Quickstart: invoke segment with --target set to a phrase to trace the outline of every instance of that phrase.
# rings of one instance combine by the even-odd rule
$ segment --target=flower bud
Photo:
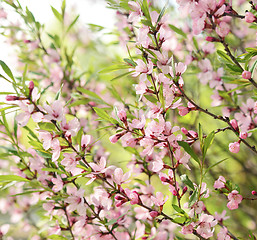
[[[158,216],[160,214],[156,211],[151,211],[150,214],[151,217],[154,218]]]
[[[206,41],[211,42],[220,42],[220,40],[214,37],[208,36],[206,37]]]
[[[125,110],[121,109],[123,110],[120,110],[117,114],[120,120],[125,123],[127,122],[127,118]]]
[[[242,139],[246,139],[248,137],[248,133],[246,132],[240,132],[240,138]]]
[[[233,142],[235,143],[230,143],[229,146],[229,151],[233,153],[238,153],[240,149],[240,143],[238,142]]]
[[[182,195],[186,193],[188,189],[186,185],[183,189]]]
[[[187,135],[188,134],[188,130],[186,128],[182,127],[181,130],[183,134]]]
[[[237,131],[239,131],[238,124],[236,120],[234,119],[233,118],[230,122],[231,126]]]
[[[257,192],[253,190],[251,193],[253,194],[251,195],[257,195]]]
[[[179,115],[182,116],[184,116],[188,114],[189,110],[187,107],[180,106],[179,108],[178,106],[179,111]]]
[[[249,71],[243,71],[242,76],[243,79],[251,79],[251,72]]]
[[[16,96],[8,95],[6,97],[6,101],[11,101],[20,100],[20,97]]]
[[[29,89],[31,92],[34,88],[34,83],[35,82],[31,81],[29,83]]]
[[[256,19],[256,18],[254,14],[250,12],[246,12],[245,16],[245,20],[247,23],[251,23],[257,20]]]

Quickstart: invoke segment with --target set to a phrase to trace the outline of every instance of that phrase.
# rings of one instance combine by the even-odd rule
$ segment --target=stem
[[[177,193],[176,198],[177,196],[178,206],[181,208],[180,198],[179,191],[177,187],[176,174],[176,170],[175,166],[173,153],[171,149],[171,147],[169,141],[167,141],[168,147],[169,147],[170,157],[172,161],[172,170],[174,178],[175,185],[175,189]]]
[[[230,128],[237,136],[238,138],[238,134],[236,130],[231,126],[230,121],[228,117],[224,117],[219,115],[216,115],[211,112],[210,112],[206,109],[204,109],[198,105],[186,95],[184,91],[181,88],[177,82],[174,82],[176,86],[177,86],[181,93],[185,98],[186,99],[192,104],[196,107],[196,109],[202,112],[203,112],[208,115],[215,119],[217,119],[224,122],[228,124]],[[242,142],[256,154],[257,154],[257,150],[256,150],[255,146],[251,146],[245,139],[239,138],[241,142]]]
[[[72,231],[70,223],[69,218],[66,207],[63,208],[65,209],[63,209],[65,213],[65,215],[67,219],[68,225],[68,229],[71,235],[72,239],[72,240],[76,239],[74,237],[74,235]]]

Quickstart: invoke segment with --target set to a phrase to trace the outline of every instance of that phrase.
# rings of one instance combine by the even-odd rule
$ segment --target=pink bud
[[[123,198],[125,197],[119,196],[121,195],[117,195],[116,194],[115,199],[120,201],[125,199]]]
[[[245,16],[245,20],[247,23],[251,23],[257,20],[256,19],[256,18],[254,14],[250,12],[246,12]]]
[[[246,139],[248,137],[248,133],[246,132],[240,132],[240,138],[242,139]]]
[[[150,214],[151,217],[154,218],[158,216],[160,214],[156,211],[151,211]]]
[[[186,193],[188,189],[186,185],[183,189],[183,194],[185,194]]]
[[[116,135],[111,136],[109,139],[111,143],[115,143],[119,140],[120,136],[120,134],[116,134]]]
[[[251,72],[249,71],[243,71],[242,76],[243,79],[251,79]]]
[[[238,131],[239,130],[237,121],[234,119],[233,118],[230,122],[230,123],[235,130]]]
[[[117,201],[115,205],[117,207],[119,207],[125,202],[121,201]]]
[[[6,97],[6,101],[13,101],[21,99],[17,96],[7,95]]]
[[[29,83],[29,89],[31,92],[34,88],[34,83],[35,82],[31,81]]]
[[[251,195],[257,195],[257,192],[253,190],[251,193],[253,194]]]
[[[187,107],[180,106],[179,108],[178,106],[179,111],[179,115],[182,116],[184,116],[188,114],[189,110]]]
[[[206,41],[211,42],[219,42],[219,39],[215,38],[216,37],[207,36],[206,39]]]
[[[174,189],[173,191],[172,189],[172,194],[175,196],[179,195],[178,194],[178,192]]]
[[[123,109],[119,111],[118,114],[117,114],[120,120],[125,123],[126,121],[127,123],[127,118],[125,110],[123,110]]]
[[[195,105],[190,102],[187,103],[188,108],[192,109],[196,109]]]
[[[166,182],[168,180],[165,176],[161,176],[160,179],[162,182]]]
[[[229,146],[229,151],[233,153],[238,153],[240,149],[240,143],[236,142],[232,143],[230,143]]]
[[[182,127],[181,130],[183,134],[187,135],[188,134],[188,130],[186,128]]]

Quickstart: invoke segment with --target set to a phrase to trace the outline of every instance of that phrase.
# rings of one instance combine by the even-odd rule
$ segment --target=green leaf
[[[94,92],[88,90],[81,87],[78,87],[77,90],[89,96],[93,99],[97,99],[101,101],[101,102],[106,104],[108,105],[103,99]]]
[[[117,80],[121,78],[131,74],[131,72],[126,72],[110,80],[112,81]]]
[[[58,235],[54,234],[47,237],[50,239],[53,240],[68,240],[68,238]]]
[[[151,24],[150,26],[152,26],[151,15],[150,17],[149,6],[147,0],[143,0],[142,4],[141,5],[141,9],[143,13],[146,18]]]
[[[182,141],[178,141],[179,146],[183,147],[186,152],[200,165],[200,161],[198,157],[194,151],[192,149],[188,143]]]
[[[220,55],[218,56],[227,62],[232,63],[234,66],[235,64],[234,63],[227,54],[228,53],[223,52],[225,51],[217,50],[217,54]]]
[[[61,22],[63,21],[63,19],[62,14],[58,12],[55,8],[51,6],[52,11],[56,18]]]
[[[58,169],[52,168],[43,168],[40,170],[50,172],[55,172],[60,174],[64,174],[64,172]]]
[[[127,58],[124,58],[123,60],[130,65],[135,67],[136,66],[138,65],[132,60]]]
[[[182,36],[185,38],[188,36],[182,31],[182,30],[171,24],[169,24],[169,26],[173,31]]]
[[[25,178],[15,175],[0,175],[0,180],[1,182],[6,181],[10,181],[25,182],[29,182],[29,180]]]
[[[84,105],[88,104],[91,100],[87,98],[83,98],[85,99],[80,99],[73,102],[69,105],[69,107],[73,107],[77,106]]]
[[[204,141],[203,150],[203,158],[204,160],[208,149],[212,143],[214,139],[215,135],[215,133],[213,130],[206,138]]]
[[[206,175],[207,174],[209,170],[223,162],[229,159],[230,158],[227,158],[223,159],[215,163],[209,167],[205,170],[204,175]]]
[[[252,76],[253,78],[253,74],[255,69],[257,65],[257,58],[254,63],[252,65],[250,69],[251,74],[252,72]]]
[[[12,195],[10,196],[18,196],[25,195],[37,192],[41,192],[41,190],[30,190],[32,191],[27,191],[20,193]]]
[[[26,20],[30,23],[35,22],[35,18],[31,11],[29,11],[29,10],[26,6],[26,12],[27,16]]]
[[[39,122],[38,125],[41,130],[45,130],[51,132],[56,130],[55,125],[53,123],[45,122]]]
[[[186,217],[182,216],[184,217],[178,217],[173,219],[174,221],[175,222],[179,224],[183,224],[186,220]]]
[[[181,180],[184,184],[188,186],[189,186],[193,191],[195,188],[192,182],[188,177],[186,174],[184,174],[180,176]]]
[[[10,69],[4,62],[0,60],[0,64],[4,72],[14,81],[15,81],[14,77]]]
[[[202,150],[203,144],[203,136],[202,127],[200,123],[199,124],[199,134],[198,134],[200,142],[200,147]]]
[[[151,95],[144,95],[145,98],[149,101],[153,103],[156,103],[157,102],[157,98],[155,96]]]
[[[102,109],[95,107],[93,107],[94,110],[99,117],[105,120],[110,121],[110,116]]]
[[[108,88],[112,94],[115,98],[116,99],[121,102],[124,103],[124,102],[121,97],[120,95],[122,94],[118,93],[118,92],[112,84],[110,88],[109,86]]]
[[[189,199],[189,204],[188,204],[190,208],[197,200],[198,198],[198,193],[197,189],[195,189]]]
[[[97,73],[100,73],[98,74],[109,73],[115,71],[117,71],[121,69],[127,69],[131,67],[127,65],[123,65],[119,64],[120,65],[113,65],[103,69]]]
[[[157,25],[159,23],[163,16],[165,12],[167,5],[167,3],[162,9],[159,15],[157,21]]]
[[[172,204],[172,206],[176,212],[183,214],[185,213],[185,211],[176,205],[174,204]]]
[[[81,16],[79,15],[78,15],[69,26],[66,31],[67,34],[75,24],[79,18]]]
[[[109,226],[115,224],[120,218],[124,217],[127,213],[128,212],[124,213],[117,218],[118,219],[113,219],[107,222],[105,225]]]

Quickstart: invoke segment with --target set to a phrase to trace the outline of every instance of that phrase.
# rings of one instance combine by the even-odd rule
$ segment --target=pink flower
[[[223,176],[219,176],[218,180],[215,181],[214,186],[215,189],[220,189],[225,187],[226,180],[225,179]]]
[[[75,136],[80,128],[80,124],[77,118],[72,119],[72,120],[67,123],[66,119],[64,118],[63,118],[60,124],[61,128],[65,133],[66,136]]]
[[[214,228],[212,231],[212,227],[213,227],[217,224],[217,220],[214,220],[214,217],[210,215],[206,214],[202,214],[200,217],[197,229],[196,228],[197,233],[201,235],[202,237],[207,239],[213,236],[213,234]]]
[[[57,178],[52,178],[52,182],[54,185],[52,189],[54,192],[58,192],[62,190],[63,186],[63,182],[60,176],[58,175],[57,174]]]
[[[87,148],[86,147],[92,142],[92,136],[90,135],[82,135],[81,142],[81,147],[83,150]]]
[[[168,199],[168,196],[165,197],[165,200],[163,195],[162,192],[158,192],[157,191],[156,196],[157,197],[151,196],[151,200],[153,201],[155,205],[159,206],[163,206]]]
[[[141,15],[142,17],[142,13],[141,8],[139,3],[133,1],[129,1],[128,4],[129,6],[132,10],[132,12],[130,12],[128,19],[129,22],[133,22],[138,20]]]
[[[233,153],[238,153],[240,149],[240,143],[238,142],[233,142],[235,143],[230,143],[229,146],[229,151]]]
[[[247,23],[251,23],[257,20],[256,19],[256,18],[254,14],[250,12],[246,12],[245,15],[245,20]]]
[[[120,185],[124,183],[126,183],[129,178],[131,174],[132,173],[128,172],[125,174],[123,174],[123,170],[120,168],[116,168],[114,171],[113,177],[113,181],[117,184]]]
[[[52,120],[61,121],[63,118],[63,107],[62,103],[58,100],[57,100],[53,102],[51,106],[47,104],[44,104],[44,109],[46,110],[47,114],[46,116],[45,114],[45,117],[46,119],[51,121]]]
[[[84,191],[82,188],[78,190],[77,190],[73,188],[67,188],[67,191],[70,196],[66,199],[65,198],[65,202],[66,202],[69,204],[67,208],[68,211],[72,212],[76,210],[77,210],[78,214],[82,216],[85,215],[86,215],[86,208],[84,202]]]
[[[220,214],[219,215],[216,211],[215,214],[214,218],[220,222],[224,221],[225,220],[231,218],[229,216],[225,216],[226,214],[226,210],[225,210]]]
[[[76,159],[77,154],[75,153],[63,153],[64,158],[63,159],[61,162],[62,165],[65,166],[65,170],[69,172],[75,173],[76,171],[77,162]]]
[[[184,63],[180,62],[179,63],[175,63],[175,68],[176,76],[180,76],[181,75],[186,71],[187,67]]]
[[[124,190],[128,198],[130,199],[130,203],[131,205],[138,204],[140,201],[138,192],[134,190],[132,191],[126,188],[125,190]]]
[[[137,61],[136,59],[137,66],[135,68],[135,72],[131,75],[135,77],[142,73],[147,74],[151,74],[153,69],[153,63],[149,60],[148,64],[145,63],[142,59],[138,59]]]
[[[257,114],[257,100],[254,105],[254,113]]]
[[[220,24],[215,28],[217,29],[215,29],[218,35],[223,38],[228,35],[228,34],[230,31],[230,26],[225,22],[220,22]]]
[[[243,199],[243,197],[237,192],[239,191],[233,190],[232,192],[228,194],[228,198],[229,202],[228,201],[227,207],[231,210],[237,209],[239,204],[240,204]]]
[[[231,240],[231,238],[228,234],[228,231],[226,227],[223,227],[217,235],[217,240]]]
[[[243,79],[251,79],[251,72],[249,71],[243,71],[242,76]]]
[[[180,233],[184,234],[184,235],[193,233],[193,230],[194,228],[192,224],[190,224],[186,226],[183,226],[180,232]]]
[[[57,160],[59,157],[60,156],[61,148],[59,140],[56,138],[52,141],[51,147],[52,149],[52,160],[53,162],[57,161]]]

